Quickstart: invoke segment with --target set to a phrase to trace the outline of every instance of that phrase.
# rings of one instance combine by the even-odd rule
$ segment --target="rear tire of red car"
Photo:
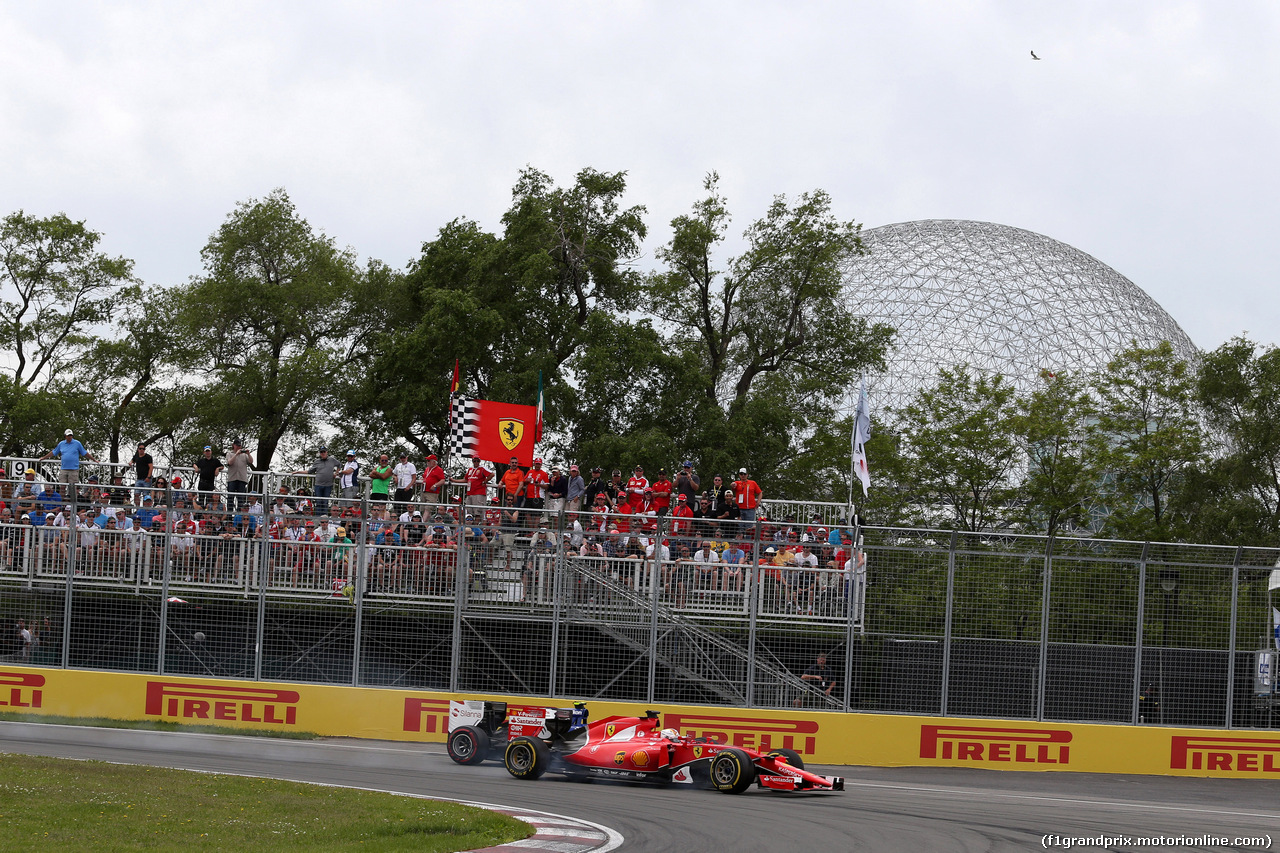
[[[710,773],[712,785],[721,792],[735,794],[743,792],[756,780],[756,769],[750,757],[740,749],[730,748],[719,752],[711,762]]]
[[[550,748],[541,740],[529,737],[519,737],[508,743],[504,753],[504,763],[509,773],[515,778],[530,780],[538,779],[546,772],[550,758]]]
[[[490,745],[488,736],[484,731],[472,726],[461,726],[450,732],[447,741],[447,751],[451,759],[460,765],[475,765],[483,762],[489,753]]]
[[[804,762],[799,753],[794,750],[786,748],[778,748],[769,751],[767,755],[779,757],[785,760],[787,764],[796,769],[804,769]]]

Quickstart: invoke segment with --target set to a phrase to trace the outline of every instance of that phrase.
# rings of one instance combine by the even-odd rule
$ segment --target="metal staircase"
[[[654,652],[656,662],[674,677],[708,692],[727,705],[745,706],[749,666],[753,663],[757,692],[776,692],[781,696],[801,698],[807,707],[827,707],[838,711],[841,702],[799,678],[765,649],[759,649],[752,663],[748,648],[714,629],[707,628],[672,607],[659,590],[657,597],[652,593],[655,570],[652,560],[643,561],[643,570],[637,576],[643,589],[637,590],[614,573],[610,559],[566,556],[561,563],[559,599],[569,618],[578,623],[588,625],[641,656]],[[651,643],[656,629],[656,643]]]

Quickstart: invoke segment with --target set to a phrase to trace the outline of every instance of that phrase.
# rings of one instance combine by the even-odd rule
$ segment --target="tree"
[[[715,257],[731,219],[714,172],[704,180],[705,197],[694,204],[691,213],[672,220],[673,238],[656,254],[666,269],[646,278],[648,308],[662,321],[668,349],[699,364],[702,404],[695,408],[703,425],[695,454],[705,470],[729,472],[745,464],[771,495],[784,495],[804,485],[827,492],[844,479],[832,466],[814,465],[805,452],[842,445],[834,429],[837,409],[860,370],[883,368],[883,356],[894,330],[868,323],[849,308],[842,284],[840,260],[862,250],[856,223],[839,221],[831,211],[831,198],[821,190],[803,194],[793,203],[776,196],[763,217],[745,229],[746,250],[719,268]]]
[[[899,413],[898,424],[905,446],[902,453],[903,480],[911,486],[924,507],[941,509],[945,525],[970,532],[1003,528],[1008,523],[1020,458],[1019,447],[1013,427],[1016,411],[1013,388],[1001,376],[975,375],[965,366],[939,370],[939,383],[918,393],[917,398]]]
[[[547,419],[557,433],[576,434],[577,393],[568,379],[568,363],[585,344],[597,317],[618,318],[637,303],[638,273],[631,268],[645,233],[642,206],[623,207],[626,174],[581,170],[570,187],[557,187],[546,173],[526,168],[519,177],[501,237],[487,232],[468,219],[453,220],[428,242],[387,303],[396,309],[386,316],[369,354],[377,396],[367,396],[359,407],[420,447],[438,447],[444,438],[448,384],[456,358],[463,366],[463,388],[469,395],[512,402],[534,402],[540,373],[544,379]]]
[[[1197,541],[1273,545],[1280,541],[1280,350],[1237,337],[1204,356],[1196,377],[1196,396],[1210,431],[1222,443],[1214,457],[1201,461],[1183,482],[1176,504],[1189,529],[1186,533]]]
[[[0,446],[5,454],[18,454],[25,447],[45,443],[49,427],[39,419],[66,407],[54,399],[63,389],[59,384],[68,370],[94,342],[93,326],[109,318],[113,292],[132,281],[132,262],[122,257],[113,258],[96,249],[102,236],[62,213],[42,219],[17,211],[0,221],[0,349],[9,354],[4,363],[0,394],[5,404],[0,410]]]
[[[1122,538],[1164,541],[1171,537],[1171,523],[1166,516],[1167,502],[1188,467],[1201,459],[1203,451],[1202,431],[1195,413],[1193,395],[1193,375],[1188,364],[1177,357],[1168,341],[1149,348],[1135,343],[1108,364],[1108,370],[1096,383],[1099,405],[1097,422],[1091,430],[1090,447],[1108,484],[1106,530]]]
[[[187,367],[208,371],[209,380],[203,392],[200,416],[207,428],[216,431],[237,428],[256,432],[256,464],[266,468],[284,437],[309,431],[323,414],[336,406],[337,380],[354,363],[359,341],[366,333],[357,299],[361,275],[352,252],[336,248],[332,239],[317,233],[299,216],[284,189],[277,189],[264,198],[240,203],[201,251],[206,273],[181,292],[180,328],[191,346],[184,356]],[[368,274],[375,274],[380,266],[373,263]]]
[[[1020,521],[1053,537],[1062,524],[1086,524],[1089,507],[1097,485],[1097,472],[1090,462],[1087,439],[1088,421],[1095,408],[1087,390],[1074,376],[1060,372],[1056,374],[1045,371],[1040,375],[1044,383],[1028,396],[1017,401],[1018,410],[1013,427],[1027,466],[1021,486],[1022,508]]]
[[[694,205],[692,213],[672,220],[673,239],[656,254],[668,269],[648,279],[649,302],[655,314],[670,324],[675,342],[698,353],[704,365],[704,395],[730,412],[743,406],[757,383],[765,376],[780,375],[794,397],[805,401],[843,395],[859,370],[883,366],[883,355],[894,330],[856,316],[843,299],[840,260],[862,250],[858,224],[838,221],[831,212],[831,197],[821,190],[802,194],[793,206],[782,195],[775,198],[765,215],[746,229],[747,250],[726,263],[724,272],[716,269],[713,255],[725,236],[730,218],[726,202],[718,188],[718,175],[712,173],[703,181],[707,196]]]
[[[152,445],[163,439],[178,442],[195,416],[196,389],[180,377],[175,354],[186,345],[181,330],[171,322],[179,310],[179,291],[156,289],[146,293],[139,286],[129,286],[118,293],[113,308],[117,335],[96,341],[86,357],[74,368],[75,386],[93,388],[88,421],[100,425],[107,448],[107,459],[112,463],[120,463],[125,442]]]

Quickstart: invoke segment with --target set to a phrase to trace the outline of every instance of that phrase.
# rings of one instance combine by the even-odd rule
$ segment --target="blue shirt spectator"
[[[135,518],[137,525],[145,530],[149,530],[152,526],[154,520],[158,513],[151,505],[150,498],[144,500],[144,505],[136,511]]]
[[[39,500],[44,512],[46,513],[54,511],[63,505],[63,499],[59,492],[55,489],[46,489],[41,495]]]
[[[736,544],[725,549],[721,556],[723,562],[734,564],[743,564],[746,560],[746,553]]]
[[[60,442],[47,454],[43,458],[55,455],[59,457],[61,470],[72,471],[79,470],[81,459],[90,455],[82,443],[73,437],[71,430],[67,430],[66,437]]]

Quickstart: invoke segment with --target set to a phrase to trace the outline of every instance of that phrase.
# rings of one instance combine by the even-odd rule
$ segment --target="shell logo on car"
[[[632,754],[632,761],[636,767],[646,767],[649,762],[649,756],[647,752],[643,751],[637,751]]]

